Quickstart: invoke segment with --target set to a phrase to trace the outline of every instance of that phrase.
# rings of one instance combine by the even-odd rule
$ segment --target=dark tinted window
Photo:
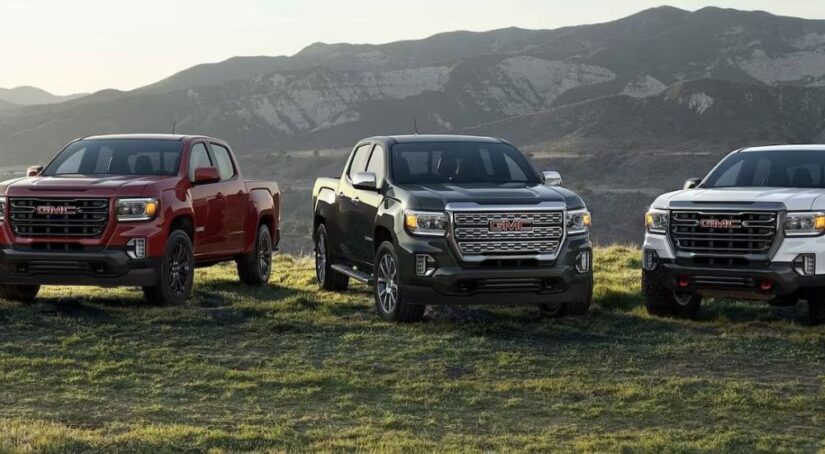
[[[701,187],[783,187],[806,188],[825,188],[825,152],[808,150],[791,150],[787,151],[748,151],[736,153],[728,156],[711,173]]]
[[[181,141],[163,140],[110,139],[112,140],[82,140],[71,144],[54,159],[44,171],[43,175],[67,175],[71,174],[94,175],[112,175],[169,176],[174,175],[179,171],[182,146]]]
[[[222,180],[229,180],[235,176],[235,171],[228,149],[220,145],[212,144],[212,149],[216,162],[217,167]]]
[[[190,156],[189,171],[189,177],[190,181],[194,181],[195,177],[195,170],[199,168],[214,167],[210,159],[206,146],[202,143],[198,143],[193,146]]]
[[[401,184],[409,183],[539,183],[538,177],[524,156],[512,146],[506,144],[465,142],[459,143],[447,142],[443,143],[403,143],[393,145],[391,163],[394,182]]]
[[[376,174],[376,182],[380,182],[383,181],[385,170],[384,148],[380,145],[376,145],[373,150],[366,171]]]
[[[351,165],[347,174],[351,180],[354,175],[360,172],[365,172],[370,153],[370,146],[368,143],[367,145],[363,145],[357,148],[353,157]]]

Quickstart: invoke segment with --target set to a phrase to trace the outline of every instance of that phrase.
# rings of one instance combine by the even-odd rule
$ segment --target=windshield
[[[72,143],[57,156],[42,173],[47,176],[72,175],[105,175],[168,176],[176,175],[179,170],[182,150],[182,142],[173,140],[125,139],[102,140],[83,140]]]
[[[721,162],[711,173],[701,187],[706,188],[745,187],[815,188],[825,188],[825,151],[803,150],[791,151],[747,151],[732,154]]]
[[[393,181],[398,184],[424,184],[469,183],[539,183],[538,176],[524,156],[512,146],[498,143],[450,142],[424,142],[420,143],[399,143],[392,146],[391,161]]]

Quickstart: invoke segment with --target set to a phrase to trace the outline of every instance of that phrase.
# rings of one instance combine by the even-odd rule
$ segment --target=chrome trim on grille
[[[676,252],[691,257],[731,257],[735,258],[761,256],[769,256],[776,245],[780,230],[780,213],[773,211],[745,210],[741,211],[721,210],[689,210],[679,209],[670,211],[668,231],[668,236]],[[737,228],[704,227],[700,225],[700,219],[704,216],[715,219],[732,220],[739,223]]]
[[[558,202],[544,202],[533,205],[482,205],[475,203],[452,203],[445,206],[450,219],[449,239],[461,259],[466,262],[482,262],[486,260],[519,259],[532,259],[544,261],[555,260],[566,238],[565,228],[566,210],[564,203]],[[515,220],[530,221],[531,229],[523,231],[510,231],[496,232],[489,229],[489,222],[499,220]]]

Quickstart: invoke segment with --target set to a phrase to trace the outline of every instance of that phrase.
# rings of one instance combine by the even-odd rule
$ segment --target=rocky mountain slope
[[[87,94],[76,94],[65,96],[54,95],[42,89],[29,86],[22,86],[10,89],[0,88],[0,101],[4,101],[12,104],[21,106],[36,105],[51,104],[63,102],[79,98]]]

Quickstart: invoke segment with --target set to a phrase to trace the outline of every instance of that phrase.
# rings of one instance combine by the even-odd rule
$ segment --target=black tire
[[[24,303],[32,303],[36,298],[40,290],[40,285],[0,285],[0,298],[9,301]]]
[[[816,289],[808,292],[806,296],[806,300],[808,304],[807,318],[807,322],[812,325],[817,325],[825,323],[825,289]]]
[[[426,309],[425,305],[410,304],[405,299],[400,283],[399,273],[400,275],[399,263],[392,242],[383,242],[377,250],[374,263],[373,281],[373,291],[376,309],[380,317],[389,321],[408,323],[417,322],[422,320]]]
[[[701,295],[691,294],[685,294],[677,297],[676,293],[667,286],[666,277],[663,273],[656,271],[648,271],[644,270],[642,277],[642,289],[643,297],[649,314],[694,319],[696,318],[702,301]]]
[[[576,316],[581,316],[587,314],[592,303],[593,297],[593,280],[591,276],[587,283],[586,297],[581,300],[558,304],[547,303],[538,305],[539,309],[542,316],[549,317]]]
[[[273,252],[272,239],[268,226],[262,225],[258,230],[256,239],[253,250],[237,259],[237,269],[240,281],[245,285],[254,286],[264,286],[269,282],[272,270],[272,256]]]
[[[343,291],[347,290],[349,282],[349,277],[336,271],[332,267],[328,236],[324,225],[320,224],[317,228],[315,234],[315,248],[316,278],[320,288],[329,291]]]
[[[185,232],[178,230],[172,233],[168,239],[164,256],[162,260],[158,285],[153,287],[145,287],[143,290],[145,298],[149,302],[162,305],[184,305],[191,295],[194,283],[194,268],[193,247],[190,239]]]

